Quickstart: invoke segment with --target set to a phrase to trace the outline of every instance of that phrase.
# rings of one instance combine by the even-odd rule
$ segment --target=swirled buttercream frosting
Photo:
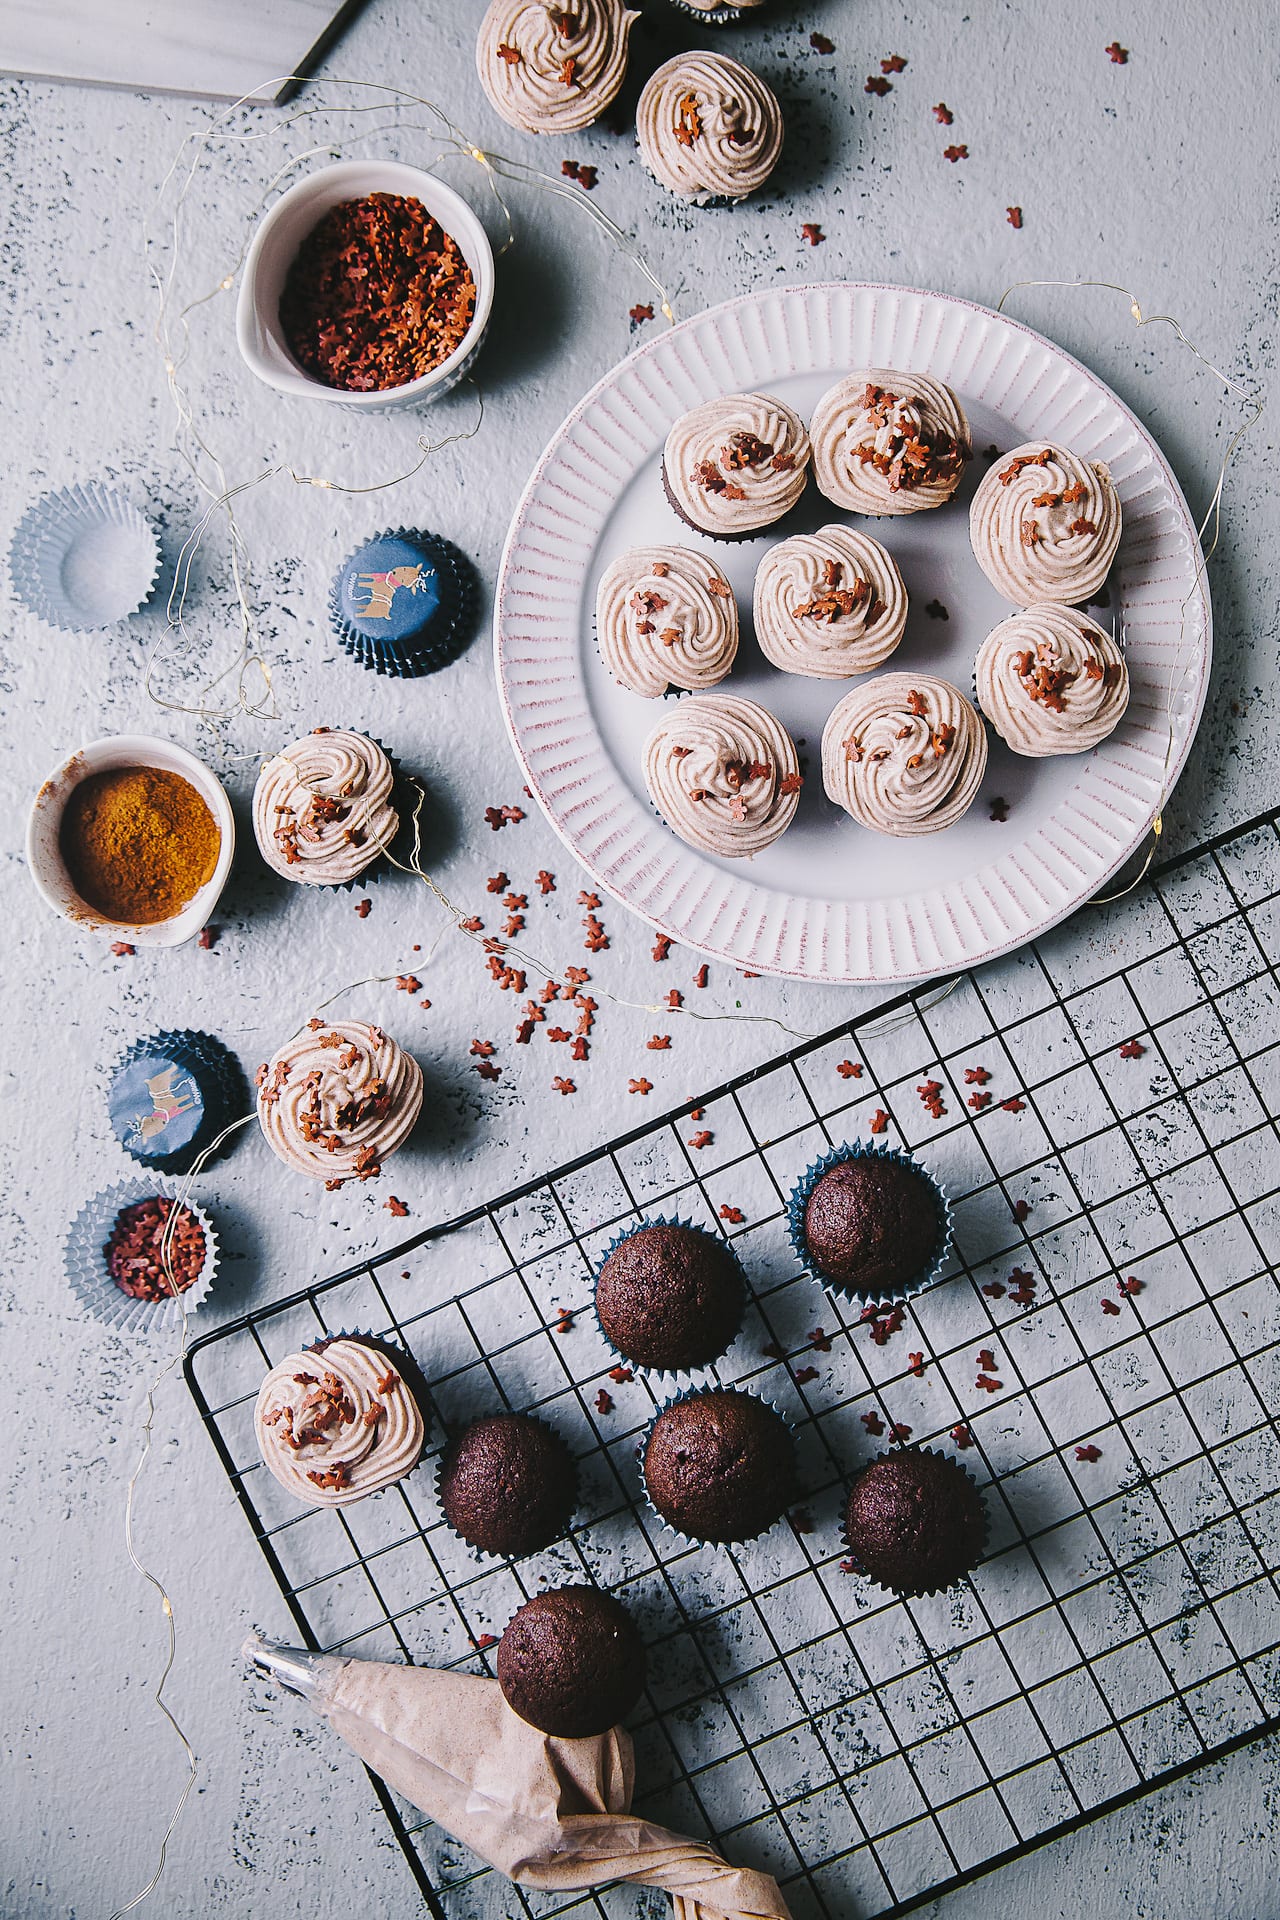
[[[907,594],[898,567],[884,547],[867,535],[835,523],[814,533],[797,535],[772,547],[764,556],[757,571],[754,590],[754,626],[760,649],[776,667],[814,678],[847,678],[881,665],[901,641],[907,617]]]
[[[1086,461],[1068,450],[1049,442],[1032,442],[997,460],[980,482],[970,508],[970,535],[974,555],[987,578],[1005,598],[1023,607],[1045,601],[1073,605],[1087,601],[1102,586],[1118,547],[1123,522],[1120,501],[1106,464]]]
[[[695,406],[673,423],[664,446],[663,481],[674,511],[698,530],[724,538],[743,538],[778,519],[798,501],[807,482],[810,453],[809,437],[797,413],[773,396],[750,393],[718,397]]]
[[[678,54],[658,68],[644,85],[637,107],[637,132],[641,158],[655,178],[677,196],[690,201],[741,200],[764,185],[779,158],[783,136],[782,112],[772,91],[752,70],[729,58],[706,50]]]
[[[483,18],[477,38],[476,61],[481,85],[497,113],[510,125],[533,134],[563,133],[584,127],[596,120],[614,100],[624,80],[630,31],[638,15],[615,0],[561,0],[557,5],[538,0],[493,0]]]
[[[291,1168],[334,1187],[351,1178],[370,1179],[380,1173],[382,1161],[404,1143],[418,1118],[423,1098],[423,1077],[417,1062],[380,1028],[357,1022],[327,1023],[316,1017],[257,1071],[257,1113],[267,1144]]]
[[[612,560],[601,579],[596,600],[597,638],[604,663],[618,683],[645,697],[659,697],[672,686],[686,690],[708,689],[728,675],[737,651],[739,634],[737,605],[730,585],[703,553],[673,545],[634,548]]]
[[[256,784],[253,805],[254,833],[265,862],[284,877],[304,884],[337,885],[354,880],[392,843],[400,821],[392,802],[393,772],[388,756],[376,742],[348,730],[320,728],[265,759]]]
[[[344,1506],[404,1477],[418,1462],[426,1436],[422,1412],[390,1358],[357,1338],[339,1337],[287,1356],[268,1373],[259,1391],[254,1417],[257,1440],[266,1466],[279,1483],[297,1498],[317,1506]]]
[[[791,823],[797,809],[801,780],[795,746],[788,733],[767,710],[739,696],[713,692],[679,702],[659,721],[646,742],[643,759],[644,776],[652,802],[671,829],[690,845],[726,857],[746,857],[773,843]]]
[[[849,691],[830,714],[822,740],[823,779],[827,795],[862,825],[892,836],[916,836],[938,831],[956,822],[970,806],[982,781],[987,759],[986,732],[974,707],[954,686],[938,677],[890,672]]]
[[[925,375],[875,368],[855,371],[831,387],[819,401],[810,424],[815,478],[822,493],[837,505],[850,511],[878,515],[900,515],[940,506],[952,497],[972,452],[968,423],[956,395],[944,384]]]
[[[1110,735],[1125,713],[1129,698],[1128,674],[1123,654],[1113,637],[1083,612],[1050,603],[1024,609],[999,624],[981,645],[975,662],[975,685],[979,706],[998,734],[1014,752],[1031,757],[1076,753],[1092,748]]]

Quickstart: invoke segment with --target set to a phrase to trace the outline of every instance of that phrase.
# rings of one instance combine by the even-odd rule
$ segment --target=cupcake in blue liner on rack
[[[853,1482],[845,1504],[844,1539],[856,1569],[888,1591],[904,1597],[936,1593],[954,1586],[977,1566],[986,1549],[989,1519],[981,1492],[969,1473],[955,1460],[930,1448],[912,1447],[881,1454],[862,1469]]]
[[[646,1503],[668,1531],[687,1543],[741,1544],[766,1533],[781,1518],[795,1497],[797,1486],[796,1448],[791,1428],[780,1412],[758,1395],[738,1388],[690,1388],[661,1409],[647,1428],[639,1450]]]
[[[385,675],[413,678],[439,670],[461,655],[472,637],[477,601],[475,572],[469,560],[449,541],[431,533],[399,529],[379,534],[352,553],[339,569],[329,592],[329,609],[333,631],[341,646],[361,664]]]
[[[134,1160],[157,1171],[172,1172],[188,1168],[234,1120],[252,1111],[247,1081],[237,1059],[212,1035],[198,1031],[163,1031],[134,1042],[107,1075],[106,1097],[110,1125],[119,1144]]]
[[[98,1193],[82,1208],[69,1229],[64,1248],[64,1272],[79,1305],[115,1332],[171,1334],[208,1295],[218,1266],[218,1248],[209,1216],[187,1195],[167,1181],[124,1182]]]
[[[832,1149],[809,1167],[788,1199],[788,1230],[795,1255],[808,1272],[836,1293],[866,1303],[903,1298],[922,1289],[936,1278],[952,1246],[952,1214],[944,1189],[913,1156],[893,1147],[845,1143]]]
[[[747,1291],[746,1274],[724,1238],[683,1220],[654,1217],[620,1232],[607,1248],[596,1274],[594,1306],[601,1333],[618,1362],[656,1372],[683,1374],[709,1366],[728,1349],[740,1329]]]
[[[545,1548],[568,1533],[578,1495],[578,1470],[566,1442],[546,1421],[528,1413],[504,1412],[474,1419],[448,1443],[438,1466],[437,1487],[441,1508],[450,1527],[478,1553],[518,1558]]]

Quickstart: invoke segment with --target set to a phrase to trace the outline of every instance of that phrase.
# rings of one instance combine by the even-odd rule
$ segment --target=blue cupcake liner
[[[593,1277],[592,1313],[603,1344],[616,1363],[644,1376],[661,1391],[668,1390],[665,1384],[693,1383],[721,1360],[739,1336],[751,1291],[745,1268],[736,1251],[724,1236],[681,1216],[654,1215],[645,1217],[631,1226],[621,1229],[600,1255]],[[737,1270],[742,1286],[742,1305],[734,1332],[717,1354],[697,1367],[664,1369],[651,1367],[618,1349],[603,1327],[596,1307],[594,1286],[605,1263],[622,1244],[642,1229],[658,1225],[677,1226],[702,1235],[726,1251]]]
[[[833,1148],[807,1168],[787,1201],[787,1227],[792,1249],[805,1274],[836,1296],[865,1305],[884,1301],[905,1300],[921,1292],[935,1280],[953,1245],[953,1217],[947,1190],[913,1154],[895,1146],[846,1142]],[[821,1175],[835,1165],[853,1158],[897,1159],[922,1177],[931,1189],[938,1203],[939,1234],[931,1260],[917,1275],[894,1291],[866,1294],[836,1282],[820,1270],[808,1253],[804,1233],[804,1214],[810,1194]]]
[[[117,624],[139,610],[150,597],[159,570],[160,546],[154,527],[126,498],[99,482],[93,481],[42,494],[19,520],[11,538],[8,557],[11,586],[19,601],[49,626],[71,633],[95,631]]]
[[[107,1113],[117,1142],[130,1157],[155,1172],[175,1172],[187,1168],[232,1121],[251,1111],[252,1104],[246,1078],[238,1060],[213,1035],[197,1030],[165,1031],[136,1040],[106,1073]],[[182,1144],[172,1147],[163,1137],[170,1129],[164,1118],[166,1089],[160,1088],[160,1098],[149,1086],[133,1090],[132,1099],[140,1104],[147,1096],[153,1101],[153,1114],[129,1112],[129,1090],[120,1085],[125,1075],[138,1063],[150,1059],[169,1061],[194,1081],[203,1111],[195,1127],[177,1132]],[[159,1118],[154,1148],[148,1148],[142,1130],[144,1121]],[[180,1103],[185,1092],[178,1082],[169,1090]],[[184,1110],[181,1103],[173,1107],[172,1119],[180,1118]]]
[[[419,677],[439,670],[460,656],[471,641],[478,595],[475,567],[458,548],[438,535],[397,527],[373,538],[410,540],[433,564],[442,589],[438,612],[431,623],[438,631],[412,633],[398,639],[365,631],[344,611],[340,591],[342,577],[351,563],[370,542],[362,542],[340,566],[329,588],[328,609],[332,630],[340,646],[363,667],[394,677]]]
[[[927,1453],[944,1460],[967,1479],[978,1494],[983,1522],[983,1536],[973,1563],[947,1585],[906,1589],[888,1586],[867,1573],[859,1560],[856,1547],[849,1539],[847,1528],[847,1491],[845,1496],[846,1518],[841,1524],[841,1537],[856,1571],[870,1585],[895,1598],[922,1598],[951,1591],[972,1573],[985,1557],[990,1542],[990,1510],[982,1489],[967,1468],[959,1461],[935,1448],[920,1446],[884,1450],[862,1465],[850,1483],[850,1487],[868,1468],[907,1453]]]
[[[682,1546],[696,1548],[707,1546],[734,1549],[744,1546],[770,1533],[786,1515],[787,1507],[767,1526],[753,1534],[727,1541],[710,1541],[686,1534],[663,1515],[649,1495],[645,1465],[647,1450],[657,1421],[667,1409],[688,1400],[703,1398],[710,1394],[726,1394],[757,1400],[776,1414],[794,1440],[794,1429],[791,1422],[773,1400],[751,1389],[738,1386],[694,1385],[673,1395],[658,1408],[644,1429],[637,1448],[641,1485],[645,1504],[665,1533]],[[798,1486],[794,1491],[798,1498]]]
[[[464,1545],[470,1558],[478,1565],[489,1567],[531,1557],[535,1553],[546,1552],[568,1538],[572,1530],[573,1514],[577,1512],[581,1497],[582,1484],[578,1463],[558,1430],[539,1415],[523,1409],[500,1409],[505,1412],[518,1412],[524,1418],[534,1421],[564,1446],[568,1452],[574,1479],[573,1500],[569,1518],[562,1532],[541,1547],[529,1549],[524,1555],[508,1555],[488,1550],[466,1539],[448,1518],[444,1511],[441,1485],[445,1456],[454,1436],[449,1435],[438,1459],[434,1479],[434,1490],[443,1521],[450,1533]],[[474,1420],[467,1421],[461,1432],[465,1431],[477,1421],[491,1416],[477,1415]]]
[[[218,1265],[218,1245],[209,1216],[189,1195],[180,1200],[201,1225],[207,1253],[199,1276],[180,1295],[157,1302],[134,1299],[122,1291],[108,1271],[104,1250],[120,1212],[135,1203],[158,1197],[179,1201],[179,1184],[160,1178],[116,1184],[96,1194],[73,1220],[64,1245],[64,1274],[77,1301],[92,1316],[116,1332],[169,1335],[181,1329],[185,1316],[196,1310],[209,1293]]]

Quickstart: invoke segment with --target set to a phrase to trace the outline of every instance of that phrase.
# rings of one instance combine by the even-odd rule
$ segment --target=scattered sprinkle
[[[880,75],[867,77],[864,87],[864,92],[869,95],[883,96],[893,89],[888,78]]]
[[[688,1139],[688,1144],[692,1149],[699,1150],[706,1148],[713,1143],[714,1135],[710,1130],[700,1130]]]
[[[871,1117],[869,1124],[869,1131],[874,1135],[882,1135],[887,1131],[889,1116],[885,1110],[878,1108]]]
[[[1112,64],[1121,65],[1127,64],[1129,59],[1129,50],[1122,46],[1116,39],[1105,48],[1105,50]]]
[[[970,155],[966,144],[962,143],[949,146],[944,150],[943,157],[949,162],[953,164],[962,159],[967,159]]]
[[[821,226],[813,222],[807,222],[802,225],[801,232],[803,238],[811,247],[815,247],[825,242],[826,236]]]
[[[1026,1103],[1017,1096],[1013,1096],[1000,1103],[1001,1109],[1015,1114],[1024,1111]]]
[[[565,1096],[576,1093],[576,1085],[573,1080],[557,1076],[552,1081],[553,1089]]]
[[[720,1218],[733,1225],[743,1224],[745,1220],[745,1214],[740,1208],[726,1204],[722,1204],[719,1209]]]
[[[925,1358],[922,1352],[910,1352],[908,1356],[908,1372],[917,1378],[922,1377],[925,1369]]]
[[[967,1449],[975,1444],[971,1431],[967,1424],[961,1423],[951,1429],[950,1436],[957,1448],[962,1450]]]
[[[421,993],[423,984],[420,979],[411,974],[405,974],[396,977],[395,984],[396,990],[404,991],[411,994]]]
[[[819,1369],[815,1366],[806,1366],[793,1371],[793,1379],[797,1385],[803,1385],[819,1377]]]
[[[614,1401],[608,1392],[602,1387],[597,1394],[595,1402],[597,1412],[605,1416],[614,1410]]]
[[[1008,224],[1016,230],[1021,230],[1023,226],[1023,214],[1021,206],[1011,204],[1006,211]]]
[[[633,1369],[624,1365],[620,1364],[609,1369],[609,1378],[617,1384],[624,1384],[630,1382],[634,1379]]]
[[[406,1204],[396,1196],[390,1195],[384,1204],[386,1209],[395,1217],[400,1218],[407,1217],[410,1211]]]
[[[890,1427],[890,1437],[893,1442],[900,1444],[904,1444],[911,1438],[912,1430],[911,1426],[905,1423],[897,1422]]]
[[[117,957],[125,957],[134,956],[136,951],[134,945],[122,941],[112,943],[110,951]]]
[[[573,1330],[574,1324],[574,1315],[572,1311],[567,1309],[560,1309],[553,1305],[552,1312],[557,1316],[551,1329],[559,1335],[564,1335]]]
[[[639,303],[630,308],[629,317],[633,327],[654,319],[654,307],[648,303]]]
[[[926,604],[925,609],[926,615],[932,619],[944,621],[949,621],[949,611],[943,602],[935,598]]]
[[[646,1095],[652,1090],[652,1083],[643,1077],[638,1079],[630,1079],[628,1083],[628,1090],[631,1094]]]
[[[1002,797],[997,796],[992,799],[989,816],[990,820],[997,823],[1003,823],[1007,821],[1009,816],[1009,803]]]
[[[837,1064],[836,1071],[843,1079],[861,1079],[864,1070],[861,1064],[847,1059]]]
[[[1025,1198],[1019,1198],[1013,1205],[1011,1210],[1013,1219],[1019,1224],[1024,1223],[1028,1217],[1031,1209],[1030,1204]]]
[[[1096,1463],[1101,1457],[1101,1449],[1093,1443],[1075,1447],[1075,1456],[1078,1462]]]
[[[1118,1291],[1127,1296],[1132,1296],[1142,1291],[1143,1283],[1134,1276],[1129,1276],[1118,1281]]]
[[[825,1353],[832,1350],[832,1337],[826,1333],[823,1327],[819,1326],[810,1331],[808,1338],[809,1345],[816,1351]]]
[[[1121,1311],[1119,1304],[1111,1299],[1104,1297],[1101,1301],[1101,1305],[1103,1313],[1109,1316],[1118,1316]]]
[[[873,1436],[878,1436],[884,1433],[884,1422],[876,1411],[872,1410],[861,1414],[860,1419],[867,1433]]]
[[[835,50],[835,43],[822,33],[814,30],[809,37],[809,43],[813,50],[823,55],[831,55]]]
[[[1146,1047],[1136,1039],[1131,1039],[1120,1046],[1118,1050],[1120,1057],[1126,1059],[1136,1059],[1142,1057],[1146,1051]]]
[[[704,963],[697,971],[694,977],[694,986],[699,989],[704,989],[708,986],[709,966]]]
[[[654,1034],[646,1043],[647,1050],[661,1051],[670,1049],[671,1040],[669,1035],[662,1035]]]
[[[371,911],[372,903],[369,898],[364,898],[354,903],[354,912],[362,919],[367,918]]]
[[[672,938],[663,934],[657,934],[651,957],[656,962],[662,962],[667,959],[672,943]]]
[[[949,126],[953,123],[954,115],[943,101],[934,106],[932,110],[936,121],[941,125]]]
[[[216,946],[221,930],[218,926],[208,925],[201,929],[198,938],[198,946],[205,950],[211,950]]]

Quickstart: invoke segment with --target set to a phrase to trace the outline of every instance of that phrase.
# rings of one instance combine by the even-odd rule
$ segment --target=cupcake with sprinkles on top
[[[1123,717],[1129,703],[1129,680],[1123,653],[1114,638],[1087,615],[1070,607],[1047,604],[1019,611],[996,627],[980,647],[973,674],[979,708],[1012,751],[1029,758],[1087,751],[1111,735]]]
[[[399,816],[393,802],[394,772],[388,756],[378,743],[354,731],[320,727],[265,759],[256,784],[253,803],[253,825],[258,848],[268,866],[287,879],[312,886],[339,886],[352,883],[388,849],[399,828]]]
[[[729,673],[737,653],[739,636],[738,613],[734,592],[717,567],[703,553],[673,545],[633,548],[612,561],[601,578],[596,599],[596,632],[601,655],[610,673],[622,686],[651,699],[672,689],[694,690],[712,687]]]
[[[881,665],[897,647],[905,629],[908,606],[906,590],[895,560],[875,539],[836,523],[811,534],[796,535],[769,549],[760,563],[754,586],[754,626],[760,649],[774,665],[787,672],[814,678],[848,678]]]
[[[802,783],[794,741],[773,715],[747,699],[718,692],[694,695],[676,704],[658,723],[644,745],[643,774],[652,803],[668,826],[691,846],[728,858],[744,858],[772,844],[794,820]]]
[[[380,1174],[383,1159],[403,1145],[417,1121],[423,1101],[423,1075],[416,1061],[380,1028],[360,1022],[327,1022],[315,1017],[257,1071],[257,1116],[268,1146],[290,1167],[335,1189],[349,1179],[368,1180]]]
[[[1090,462],[1054,443],[1026,443],[992,465],[975,491],[970,512],[970,536],[974,555],[986,576],[1003,597],[1022,607],[1044,602],[1081,606],[1102,587],[1119,545],[1122,527],[1122,507],[1108,467],[1103,462]]]
[[[763,186],[777,163],[783,141],[783,119],[777,98],[763,80],[739,62],[713,52],[695,51],[676,55],[658,68],[644,85],[637,107],[637,134],[642,160],[658,182],[678,197],[701,205],[738,202]]]
[[[877,515],[903,515],[940,506],[950,499],[958,487],[971,454],[970,427],[955,393],[929,376],[882,368],[856,370],[830,388],[818,403],[810,425],[815,478],[820,491],[835,504],[849,511]]]
[[[289,1355],[269,1371],[260,1388],[254,1412],[255,1431],[263,1461],[275,1479],[296,1498],[316,1507],[343,1507],[405,1477],[419,1462],[425,1439],[425,1421],[415,1396],[403,1380],[396,1353],[364,1336],[341,1334]]]
[[[692,528],[724,540],[744,540],[782,517],[800,498],[806,487],[810,458],[810,439],[797,413],[770,395],[748,393],[715,397],[683,414],[670,429],[664,446],[662,472],[664,490],[675,513]]]
[[[481,21],[475,58],[481,84],[493,108],[510,125],[531,134],[558,134],[582,129],[598,119],[613,102],[625,78],[628,41],[634,21],[640,16],[615,0],[492,0]]]
[[[852,689],[835,707],[824,729],[822,744],[823,779],[827,796],[864,826],[895,837],[913,837],[942,830],[961,818],[976,797],[987,763],[987,736],[975,708],[953,685],[935,676],[891,672]]]

